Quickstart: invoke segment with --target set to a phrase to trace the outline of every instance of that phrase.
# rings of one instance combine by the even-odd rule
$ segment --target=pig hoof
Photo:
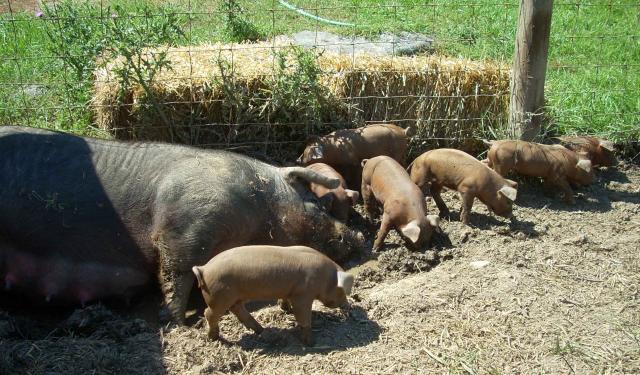
[[[208,335],[209,340],[214,341],[216,341],[220,339],[219,333],[215,332],[209,332]]]
[[[254,326],[253,332],[254,330],[255,334],[260,335],[264,330],[265,329],[261,326],[259,325],[255,327]]]

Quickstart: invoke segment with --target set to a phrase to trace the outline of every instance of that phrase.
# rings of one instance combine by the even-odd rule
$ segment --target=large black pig
[[[0,126],[0,278],[5,288],[48,300],[82,303],[109,296],[126,296],[157,279],[162,289],[168,311],[175,322],[183,323],[188,294],[193,284],[192,266],[206,263],[215,254],[226,249],[249,244],[304,245],[316,247],[335,260],[340,260],[363,245],[363,237],[317,208],[313,196],[305,187],[308,181],[334,187],[339,183],[302,167],[280,168],[234,153],[158,143],[128,143],[85,138],[63,133],[22,127]]]

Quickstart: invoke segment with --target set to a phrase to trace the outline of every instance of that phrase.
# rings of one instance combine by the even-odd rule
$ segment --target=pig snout
[[[351,292],[354,282],[354,277],[352,274],[338,270],[336,276],[337,280],[336,287],[331,290],[333,291],[322,300],[324,305],[330,308],[345,308],[349,305],[347,297]]]

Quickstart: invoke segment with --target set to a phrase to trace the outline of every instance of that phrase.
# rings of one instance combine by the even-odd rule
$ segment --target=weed
[[[237,0],[222,0],[219,4],[219,11],[224,15],[224,34],[229,41],[237,42],[246,41],[254,41],[260,39],[262,35],[256,26],[247,20],[244,14],[244,10]]]
[[[156,8],[146,3],[137,5],[132,9],[126,9],[117,4],[101,12],[94,3],[87,1],[80,3],[66,0],[52,5],[45,5],[44,14],[50,21],[45,23],[45,31],[49,41],[48,48],[53,53],[61,53],[61,60],[75,72],[75,80],[64,80],[68,91],[76,94],[76,99],[85,97],[90,88],[91,82],[89,76],[95,68],[105,66],[108,62],[118,58],[123,59],[123,63],[111,70],[116,73],[121,97],[133,85],[138,85],[143,88],[150,103],[167,126],[171,124],[149,86],[160,69],[171,69],[165,52],[145,53],[146,48],[159,45],[175,45],[185,35],[181,27],[183,22],[178,16],[176,11],[169,7]],[[100,17],[101,13],[107,13],[108,17]]]

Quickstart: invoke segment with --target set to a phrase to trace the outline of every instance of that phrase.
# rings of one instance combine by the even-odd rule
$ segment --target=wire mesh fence
[[[0,7],[0,122],[67,130],[83,134],[130,139],[152,139],[289,157],[300,150],[307,136],[370,123],[389,122],[418,129],[412,147],[417,150],[437,144],[473,149],[483,137],[508,137],[508,93],[519,1],[374,0],[218,1],[178,0],[169,5],[154,1],[6,1]],[[551,133],[596,134],[620,142],[637,142],[640,137],[640,4],[636,1],[556,1],[554,5],[546,88],[546,130]]]

